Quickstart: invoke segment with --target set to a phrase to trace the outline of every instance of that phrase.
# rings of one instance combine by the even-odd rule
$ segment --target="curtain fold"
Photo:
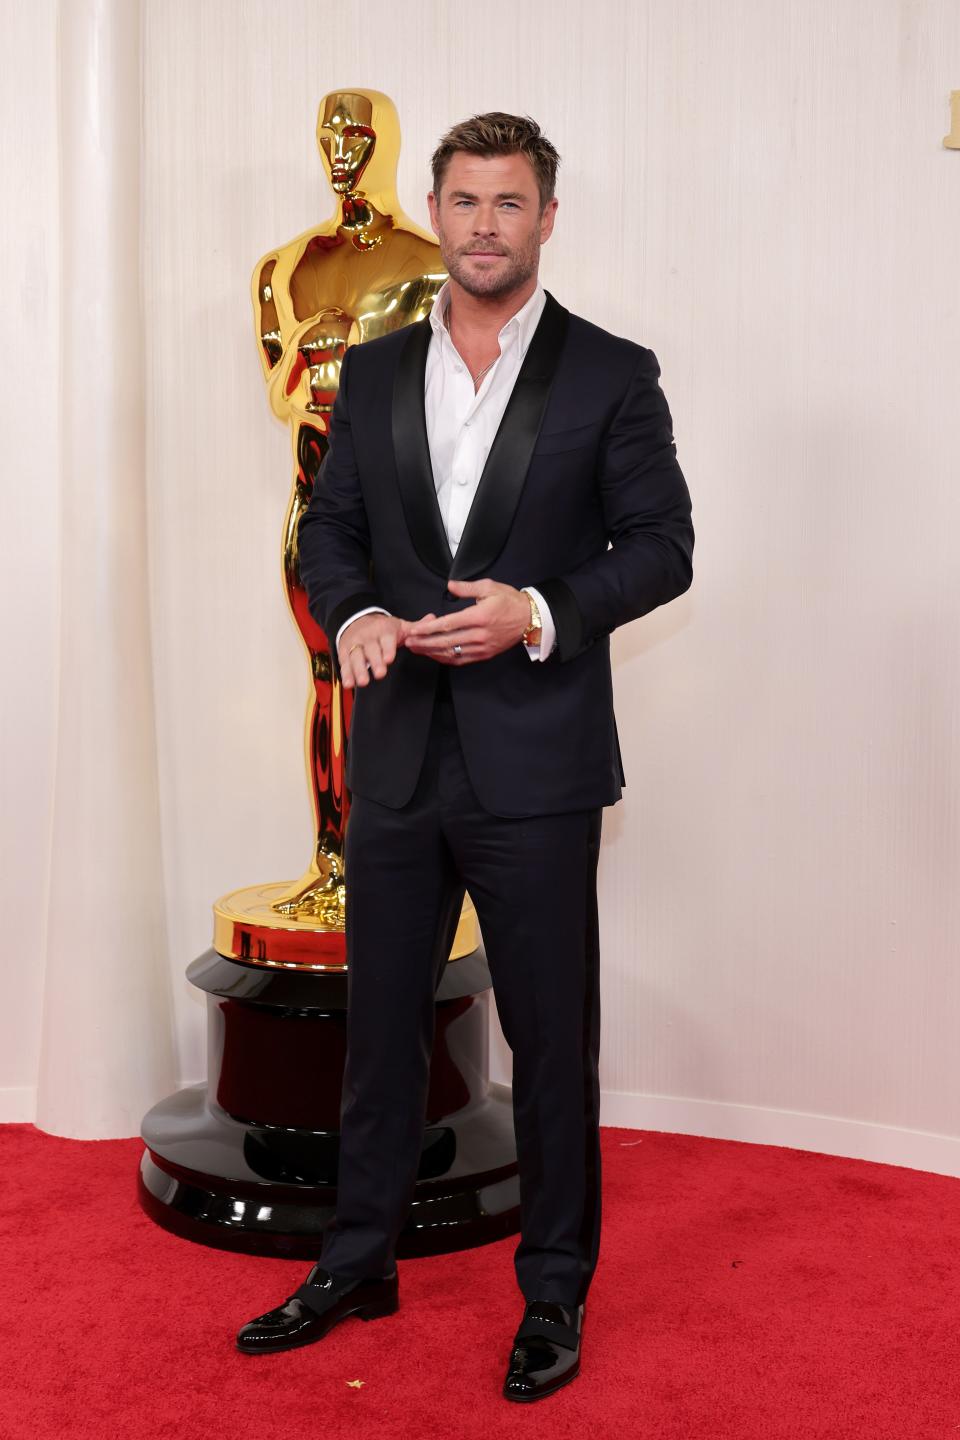
[[[163,911],[163,886],[150,630],[145,493],[144,338],[140,279],[141,51],[139,0],[65,0],[59,14],[61,325],[59,423],[62,440],[60,487],[60,641],[56,763],[52,823],[45,978],[36,1120],[39,1129],[78,1138],[136,1136],[143,1112],[175,1085],[170,998]]]

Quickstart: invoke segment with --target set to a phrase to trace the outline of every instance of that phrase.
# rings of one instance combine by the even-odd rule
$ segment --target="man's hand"
[[[488,579],[474,581],[450,580],[447,588],[456,596],[475,597],[475,605],[467,610],[440,617],[430,614],[406,626],[403,642],[407,649],[445,664],[461,665],[489,659],[518,643],[530,620],[531,611],[528,596],[514,587]],[[453,652],[454,645],[462,647],[459,655]]]
[[[385,678],[388,666],[394,661],[398,649],[404,642],[404,636],[410,622],[380,613],[371,613],[360,617],[349,624],[343,632],[338,650],[343,688],[369,685],[371,671],[375,679]]]

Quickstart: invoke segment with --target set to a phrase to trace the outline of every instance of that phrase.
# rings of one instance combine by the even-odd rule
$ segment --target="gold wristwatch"
[[[522,592],[527,595],[530,606],[530,622],[523,632],[521,638],[522,643],[526,645],[535,645],[541,642],[542,621],[538,607],[534,598],[527,590]]]

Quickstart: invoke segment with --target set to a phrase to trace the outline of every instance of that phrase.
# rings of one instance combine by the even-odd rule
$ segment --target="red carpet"
[[[0,1126],[2,1297],[0,1328],[0,1435],[6,1440],[110,1436],[276,1440],[418,1437],[670,1437],[679,1440],[829,1440],[960,1436],[960,1179],[770,1147],[605,1128],[604,1223],[600,1262],[588,1303],[581,1376],[553,1397],[526,1407],[499,1396],[503,1367],[522,1307],[512,1273],[513,1240],[452,1256],[401,1262],[401,1311],[375,1323],[348,1320],[321,1343],[285,1354],[249,1357],[233,1349],[238,1325],[283,1300],[306,1275],[307,1263],[233,1255],[174,1237],[145,1218],[134,1196],[140,1141],[64,1141],[22,1124]]]

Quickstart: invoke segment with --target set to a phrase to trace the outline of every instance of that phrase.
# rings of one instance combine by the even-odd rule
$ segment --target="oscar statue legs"
[[[325,1234],[320,1264],[336,1277],[384,1277],[394,1270],[396,1241],[412,1200],[421,1149],[434,1019],[434,993],[449,952],[466,886],[477,909],[503,1030],[513,1052],[513,1095],[520,1178],[522,1234],[514,1256],[518,1282],[525,1298],[575,1308],[583,1303],[596,1264],[600,1224],[599,1100],[598,1059],[600,1018],[596,878],[602,812],[598,810],[517,819],[496,817],[480,807],[464,764],[445,670],[442,674],[424,766],[412,799],[396,811],[354,794],[347,832],[348,1049],[344,1081],[336,1218]]]

